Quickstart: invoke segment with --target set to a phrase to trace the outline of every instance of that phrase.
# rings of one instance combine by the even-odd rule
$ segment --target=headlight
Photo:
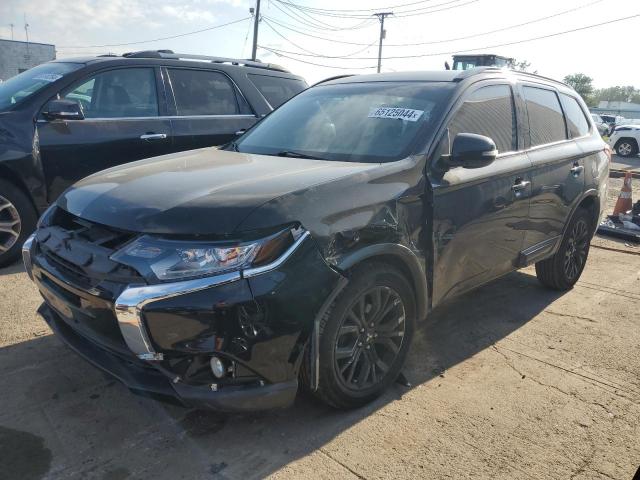
[[[176,280],[215,275],[223,272],[236,271],[251,267],[264,265],[276,259],[304,232],[301,228],[286,230],[259,240],[232,244],[228,242],[188,242],[163,239],[145,235],[137,239],[110,257],[115,261],[131,266],[144,275],[150,270],[159,280]]]

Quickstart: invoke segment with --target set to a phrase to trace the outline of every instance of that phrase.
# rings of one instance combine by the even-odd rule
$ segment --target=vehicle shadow
[[[154,476],[158,478],[261,478],[288,466],[308,455],[326,455],[322,449],[328,442],[376,412],[400,400],[412,390],[396,384],[380,399],[361,409],[345,412],[333,410],[306,394],[301,394],[290,409],[256,414],[234,415],[190,410],[135,396],[118,383],[107,378],[71,353],[52,335],[0,349],[0,379],[5,387],[0,392],[0,450],[11,455],[0,455],[0,471],[14,478],[68,477],[73,478],[134,478]],[[445,380],[448,370],[522,327],[559,297],[560,293],[541,288],[534,276],[524,272],[516,272],[438,308],[418,330],[404,373],[414,388]],[[2,458],[11,458],[10,465],[2,465]]]
[[[3,267],[0,268],[0,277],[4,275],[9,275],[24,272],[25,270],[24,265],[21,260],[13,263],[7,266]]]

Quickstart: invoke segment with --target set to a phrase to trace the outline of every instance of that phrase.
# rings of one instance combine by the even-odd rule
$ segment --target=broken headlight
[[[221,273],[265,265],[277,259],[304,232],[301,228],[284,230],[274,235],[253,241],[232,243],[226,242],[192,242],[164,239],[146,235],[138,238],[110,257],[115,261],[131,266],[144,275],[150,270],[159,281],[178,280],[215,275]]]

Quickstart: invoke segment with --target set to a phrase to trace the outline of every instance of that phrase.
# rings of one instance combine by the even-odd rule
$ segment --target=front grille
[[[47,226],[43,226],[38,230],[37,237],[39,251],[48,261],[76,284],[86,289],[94,288],[105,281],[125,285],[131,283],[145,283],[143,278],[131,267],[110,260],[111,255],[133,238],[134,234],[84,220],[58,208],[51,217]]]

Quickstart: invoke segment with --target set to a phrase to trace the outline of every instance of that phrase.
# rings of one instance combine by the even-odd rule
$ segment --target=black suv
[[[0,266],[14,260],[20,253],[20,246],[35,227],[36,217],[72,183],[100,170],[139,159],[180,151],[227,143],[236,133],[251,126],[260,118],[305,88],[305,81],[276,65],[244,60],[177,54],[167,50],[129,53],[121,57],[110,56],[56,61],[40,65],[0,84]]]
[[[610,150],[601,139],[580,96],[566,85],[534,75],[486,67],[465,71],[378,74],[329,80],[298,94],[224,149],[205,149],[137,162],[89,177],[68,190],[41,218],[38,230],[24,245],[25,266],[46,301],[39,311],[53,330],[79,354],[136,390],[177,398],[186,404],[229,410],[263,409],[290,404],[301,382],[332,406],[347,408],[362,405],[379,395],[400,373],[417,323],[442,302],[514,270],[535,263],[540,282],[559,291],[571,288],[581,275],[606,195]]]

